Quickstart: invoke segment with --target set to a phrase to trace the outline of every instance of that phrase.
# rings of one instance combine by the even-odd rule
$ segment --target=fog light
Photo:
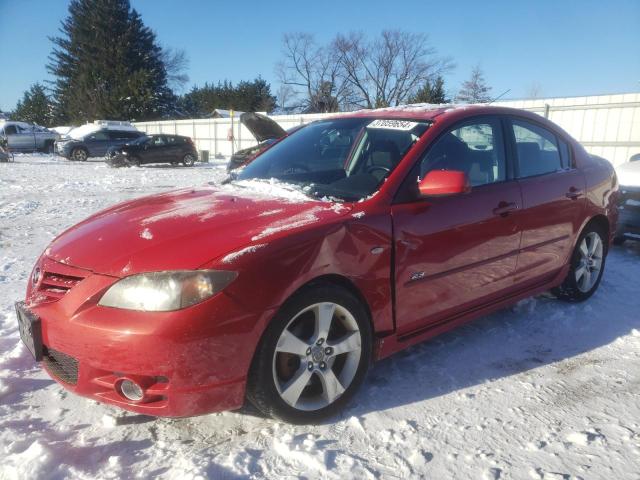
[[[125,379],[120,384],[120,390],[123,395],[128,399],[135,402],[141,401],[144,397],[144,392],[141,386],[131,380]]]

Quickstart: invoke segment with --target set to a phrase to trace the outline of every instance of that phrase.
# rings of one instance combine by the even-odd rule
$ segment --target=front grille
[[[78,363],[76,359],[61,352],[43,346],[43,361],[52,375],[57,378],[66,383],[73,385],[77,384],[78,374]]]
[[[47,271],[44,271],[38,290],[50,300],[56,300],[63,297],[67,292],[83,279],[83,277],[75,276]]]

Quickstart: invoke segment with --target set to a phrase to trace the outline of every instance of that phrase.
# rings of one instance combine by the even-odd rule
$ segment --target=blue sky
[[[200,85],[207,81],[252,79],[259,75],[272,83],[272,91],[278,90],[273,66],[281,57],[281,38],[285,32],[302,31],[313,33],[319,41],[329,41],[337,32],[360,31],[374,35],[385,29],[397,28],[428,34],[432,43],[441,55],[451,57],[457,66],[445,79],[448,90],[455,93],[474,65],[480,63],[495,96],[511,88],[505,98],[523,98],[537,85],[541,96],[567,96],[640,91],[640,0],[577,1],[539,0],[534,2],[459,0],[453,2],[385,0],[345,1],[324,0],[320,2],[286,1],[131,0],[132,6],[140,12],[146,24],[155,30],[161,44],[186,50],[190,60],[189,76],[192,84]],[[61,0],[0,0],[0,110],[11,110],[29,84],[49,78],[45,66],[52,46],[47,37],[56,34],[61,20],[66,16],[68,2]]]

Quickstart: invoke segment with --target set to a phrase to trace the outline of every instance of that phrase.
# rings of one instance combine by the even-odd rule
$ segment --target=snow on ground
[[[113,170],[98,162],[74,163],[53,156],[17,155],[15,163],[0,164],[0,479],[61,478],[324,478],[593,479],[640,478],[640,242],[611,250],[603,283],[596,295],[585,304],[565,304],[544,296],[533,298],[376,364],[352,405],[335,422],[317,426],[291,426],[260,417],[251,409],[186,419],[155,419],[125,412],[67,393],[36,366],[19,340],[12,302],[22,298],[32,264],[54,235],[99,209],[119,201],[170,189],[202,184],[223,178],[224,168],[219,163],[187,168],[163,166]]]

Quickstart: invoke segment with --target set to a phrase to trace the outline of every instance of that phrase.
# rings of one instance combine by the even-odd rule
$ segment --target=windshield
[[[325,197],[347,201],[354,201],[367,197],[375,192],[411,147],[427,130],[430,122],[388,119],[356,118],[345,118],[314,122],[287,137],[260,155],[237,175],[237,180],[262,179],[273,179],[295,185],[309,195],[321,198]]]

